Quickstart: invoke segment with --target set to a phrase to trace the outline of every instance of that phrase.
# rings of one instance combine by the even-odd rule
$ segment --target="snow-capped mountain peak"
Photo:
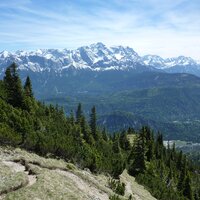
[[[198,65],[197,61],[189,57],[182,56],[171,58],[167,58],[165,59],[159,56],[155,55],[147,55],[142,57],[142,61],[147,65],[150,65],[158,69],[165,69],[170,68],[176,66],[189,66]]]
[[[193,58],[182,56],[180,56],[176,58],[168,58],[165,60],[165,64],[170,67],[178,65],[186,66],[187,65],[194,65],[198,63],[192,59]]]
[[[10,53],[7,51],[4,51],[0,52],[0,57],[2,58],[6,58],[10,56]]]
[[[155,67],[159,66],[163,66],[165,62],[165,60],[159,56],[155,55],[147,55],[142,57],[142,61],[147,65],[150,65]]]
[[[53,71],[61,73],[64,70],[72,68],[80,70],[81,69],[85,69],[98,71],[111,70],[142,70],[150,70],[157,69],[166,70],[171,69],[177,66],[181,66],[185,68],[193,67],[193,72],[196,65],[199,70],[200,66],[200,63],[196,61],[189,57],[180,56],[176,58],[169,58],[165,59],[161,57],[156,55],[152,55],[140,56],[131,48],[127,46],[114,46],[108,47],[104,44],[99,42],[88,46],[83,46],[78,48],[74,50],[62,49],[39,49],[35,51],[16,51],[15,53],[11,53],[7,51],[0,52],[0,67],[4,68],[13,62],[16,62],[21,70],[30,70],[34,72],[49,71]]]

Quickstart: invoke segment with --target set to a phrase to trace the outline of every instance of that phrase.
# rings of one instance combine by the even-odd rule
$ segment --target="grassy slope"
[[[107,186],[109,177],[102,174],[96,175],[92,174],[86,170],[81,170],[69,163],[67,163],[62,160],[51,159],[43,158],[35,154],[24,151],[20,149],[12,149],[8,150],[4,148],[0,148],[0,166],[1,178],[6,177],[6,181],[1,181],[0,188],[0,192],[8,188],[6,194],[0,196],[0,199],[5,199],[9,200],[18,199],[22,200],[35,199],[71,199],[93,199],[98,198],[103,200],[109,199],[109,196],[114,195],[113,191]],[[133,194],[134,199],[146,199],[143,194],[147,194],[149,200],[154,199],[143,187],[138,185],[125,171],[121,178],[128,183],[126,186],[126,193],[125,197],[120,197],[123,199],[128,199],[129,194]],[[14,172],[10,167],[5,164],[8,160],[14,163],[20,161],[25,165],[30,174],[35,174],[37,179],[35,183],[31,185],[27,185],[28,175],[24,172]],[[12,191],[12,187],[21,184],[21,188],[14,191]],[[130,187],[132,188],[130,193]],[[140,187],[140,190],[136,189]],[[137,190],[139,192],[137,195]]]

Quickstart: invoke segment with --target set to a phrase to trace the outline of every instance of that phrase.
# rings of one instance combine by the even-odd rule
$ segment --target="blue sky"
[[[112,45],[123,45],[130,46],[141,55],[148,54],[157,54],[166,57],[171,57],[181,55],[190,56],[200,60],[200,4],[199,0],[110,0],[8,0],[0,0],[0,51],[5,50],[12,51],[19,50],[32,50],[40,48],[66,48],[73,49],[83,45],[87,45],[98,42],[102,42],[109,46]]]

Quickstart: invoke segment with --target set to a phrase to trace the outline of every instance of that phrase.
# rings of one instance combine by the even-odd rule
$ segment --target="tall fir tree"
[[[131,152],[132,158],[129,158],[129,172],[130,174],[135,176],[136,175],[140,173],[143,173],[146,168],[145,161],[145,150],[143,138],[141,135],[139,135],[136,140]]]
[[[183,191],[183,195],[189,199],[189,200],[193,200],[194,199],[191,185],[191,179],[189,173],[187,173],[184,185]]]
[[[80,102],[78,105],[78,107],[76,113],[76,122],[79,123],[81,122],[81,119],[83,115],[82,106]]]
[[[33,98],[32,84],[29,76],[27,76],[24,86],[24,90],[25,96]]]
[[[95,106],[94,105],[91,110],[90,119],[90,126],[92,135],[96,141],[98,139],[97,126],[96,110]]]
[[[12,104],[13,100],[13,91],[14,93],[13,88],[13,78],[11,74],[11,69],[12,68],[8,67],[5,72],[4,81],[5,88],[6,90],[6,98],[8,103]]]
[[[88,124],[84,116],[82,116],[80,120],[81,131],[83,135],[83,139],[88,143],[90,143],[90,133]]]
[[[187,173],[187,168],[186,159],[184,156],[184,160],[182,166],[180,168],[181,171],[180,172],[179,178],[177,186],[177,188],[181,193],[183,191],[185,184],[186,177]]]
[[[120,147],[125,150],[126,150],[126,151],[131,149],[131,146],[129,141],[127,135],[126,131],[124,131],[120,134],[119,139]]]
[[[7,69],[5,74],[4,81],[7,92],[8,103],[9,103],[15,107],[18,107],[23,108],[24,100],[23,94],[23,90],[21,82],[21,78],[20,80],[17,70],[17,65],[14,63],[12,63]]]

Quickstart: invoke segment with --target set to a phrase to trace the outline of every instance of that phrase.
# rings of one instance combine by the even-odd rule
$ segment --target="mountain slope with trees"
[[[22,85],[17,71],[17,67],[14,63],[7,68],[4,78],[0,83],[0,139],[1,145],[10,145],[16,147],[20,147],[43,156],[51,155],[53,157],[61,158],[76,165],[81,168],[88,168],[94,173],[108,173],[117,179],[124,169],[128,170],[129,174],[135,176],[138,182],[145,185],[156,198],[165,200],[170,198],[176,200],[199,199],[200,188],[199,187],[199,171],[187,159],[181,152],[177,152],[174,148],[164,147],[163,142],[163,136],[159,133],[154,136],[153,132],[149,127],[144,127],[137,132],[130,128],[121,132],[116,133],[112,136],[107,133],[105,129],[99,129],[97,125],[96,108],[92,106],[89,122],[86,119],[81,104],[79,104],[76,111],[76,116],[72,111],[70,116],[66,117],[62,108],[51,105],[45,105],[35,100],[33,93],[30,79],[27,77],[24,87]],[[123,184],[120,183],[116,188],[123,195]],[[128,139],[130,135],[133,136],[131,141]]]
[[[199,122],[200,118],[200,87],[198,86],[186,87],[168,87],[140,89],[130,90],[99,95],[81,94],[62,97],[56,97],[45,99],[46,103],[58,104],[63,106],[67,113],[68,111],[75,109],[79,101],[81,101],[86,113],[89,113],[91,105],[95,104],[98,111],[98,122],[99,126],[106,126],[109,131],[112,132],[133,126],[138,129],[147,124],[156,130],[162,130],[165,140],[180,140],[200,142],[199,128],[200,128]]]

